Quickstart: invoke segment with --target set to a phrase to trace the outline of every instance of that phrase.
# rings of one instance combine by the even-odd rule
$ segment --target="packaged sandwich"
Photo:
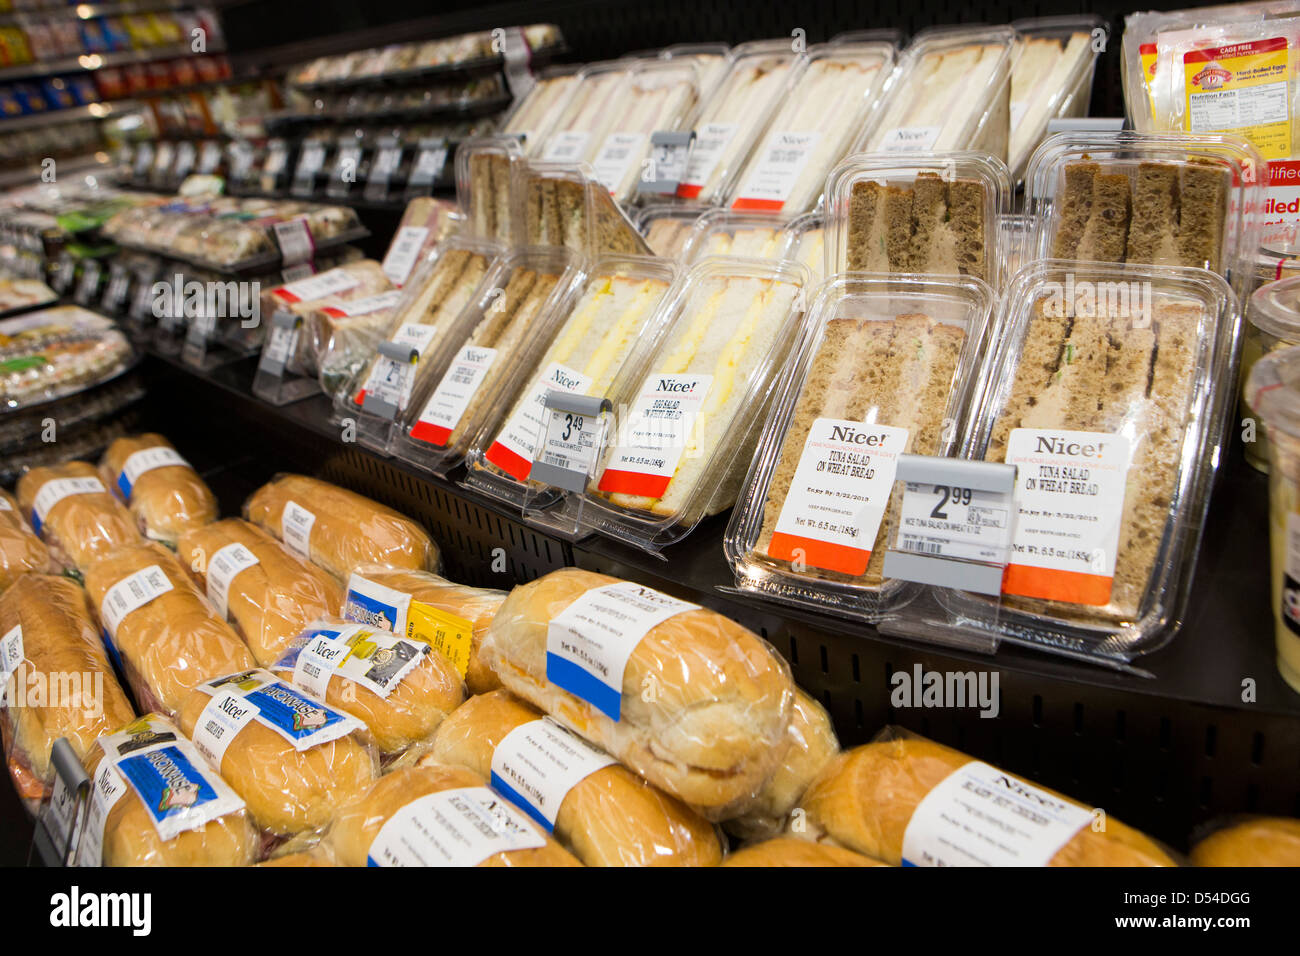
[[[868,126],[849,152],[879,153],[972,150],[987,152],[1006,162],[1008,155],[1011,74],[1016,55],[1017,33],[1009,26],[944,29],[917,36],[903,53],[884,104],[873,123]]]
[[[1224,821],[1199,838],[1191,847],[1190,860],[1192,865],[1200,867],[1300,867],[1300,820],[1280,817],[1248,817]]]
[[[511,164],[524,155],[518,136],[485,136],[462,140],[456,147],[454,162],[459,209],[470,234],[484,240],[508,243],[514,233],[510,219],[513,207],[511,195]]]
[[[505,691],[499,690],[471,698],[444,721],[421,765],[438,764],[461,766],[490,781],[493,787],[589,866],[710,866],[720,862],[723,850],[714,827],[678,800],[663,793],[578,736]]]
[[[63,464],[33,468],[21,477],[15,490],[22,512],[29,516],[33,530],[48,544],[52,555],[65,566],[83,573],[96,561],[124,547],[141,543],[142,539],[129,512],[106,488],[93,465],[80,461],[70,461]]]
[[[450,201],[426,196],[417,196],[408,203],[382,261],[381,268],[395,288],[402,288],[412,276],[417,266],[427,260],[440,241],[447,237],[461,220],[457,204]]]
[[[948,457],[956,451],[959,423],[977,386],[994,297],[987,285],[971,276],[879,278],[839,274],[827,280],[816,294],[796,350],[785,367],[787,378],[766,419],[756,455],[728,527],[724,546],[739,588],[786,602],[871,618],[897,607],[907,598],[907,587],[882,575],[885,553],[898,523],[902,492],[893,479],[900,453]]]
[[[654,255],[669,259],[678,259],[700,213],[700,209],[673,203],[661,203],[643,206],[635,215],[635,222]]]
[[[127,504],[143,536],[174,548],[183,532],[217,520],[218,510],[216,499],[202,479],[166,438],[156,432],[117,439],[109,445],[99,466],[104,479]]]
[[[727,209],[718,208],[708,210],[699,215],[684,243],[680,258],[683,263],[690,263],[707,256],[726,256],[775,260],[781,257],[788,243],[788,237],[784,231],[787,221],[784,217],[758,213],[738,213]]]
[[[0,727],[3,731],[5,757],[15,789],[29,807],[36,808],[49,791],[55,773],[50,761],[54,741],[66,737],[78,759],[83,759],[96,739],[129,721],[134,713],[115,677],[103,647],[84,589],[69,578],[28,572],[0,595]]]
[[[527,351],[520,352],[516,367],[492,399],[499,413],[486,422],[470,444],[468,481],[475,487],[500,500],[519,504],[533,487],[528,484],[543,422],[545,396],[552,390],[602,397],[616,392],[616,380],[638,340],[654,328],[658,308],[678,274],[675,264],[654,258],[609,256],[595,262],[572,308],[547,339],[537,336]]]
[[[913,273],[935,275],[971,275],[993,286],[1000,285],[1001,251],[998,230],[999,216],[1007,212],[1012,192],[1006,164],[987,154],[966,151],[890,157],[852,156],[837,166],[828,177],[826,204],[831,249],[827,262],[831,272]]]
[[[896,51],[889,43],[845,43],[834,45],[826,44],[810,47],[763,136],[728,192],[725,204],[738,211],[797,214],[811,210],[819,201],[828,172],[847,154],[858,130],[871,121],[894,66]]]
[[[480,653],[508,689],[603,749],[656,786],[713,818],[739,815],[762,788],[781,758],[791,715],[793,688],[786,663],[760,638],[724,616],[635,583],[569,567],[513,589],[494,619]]]
[[[208,764],[220,774],[244,801],[256,825],[274,835],[290,835],[327,825],[343,806],[358,798],[378,775],[378,762],[367,741],[363,723],[263,670],[253,669],[232,674],[200,684],[187,698],[178,720]]]
[[[443,720],[465,700],[464,682],[451,661],[426,643],[369,625],[350,623],[332,615],[319,618],[290,641],[283,656],[269,669],[289,682],[363,722],[382,757],[394,755],[430,738]]]
[[[692,62],[697,68],[699,77],[700,103],[710,96],[724,78],[734,58],[732,49],[728,44],[719,42],[702,42],[673,44],[662,49],[659,54],[660,59]]]
[[[76,859],[81,866],[242,866],[252,864],[259,852],[259,841],[240,797],[208,766],[193,745],[165,716],[149,713],[99,738],[84,763],[92,782],[90,799]]]
[[[344,593],[338,581],[320,567],[291,553],[285,546],[261,528],[234,517],[189,531],[180,540],[178,551],[181,560],[187,563],[198,584],[222,618],[231,622],[260,666],[269,666],[279,660],[292,640],[315,619],[339,611]]]
[[[791,837],[779,837],[749,845],[731,854],[720,865],[730,867],[867,867],[888,865],[871,858],[833,845],[809,842]]]
[[[45,544],[35,534],[21,515],[16,500],[7,492],[0,488],[0,594],[23,575],[30,572],[45,573],[59,570],[58,563],[54,560]]]
[[[398,769],[379,779],[369,790],[340,813],[328,836],[331,852],[343,866],[534,867],[571,866],[582,865],[505,800],[489,789],[481,777],[461,767],[434,766]]]
[[[373,563],[409,570],[436,570],[439,558],[438,549],[421,526],[395,511],[355,493],[320,480],[299,475],[282,474],[258,490],[245,502],[245,518],[280,539],[295,554],[319,565],[343,583],[358,564]]]
[[[631,374],[623,376],[624,388],[605,393],[623,413],[615,434],[609,435],[581,502],[566,501],[566,512],[575,513],[580,525],[654,551],[683,538],[703,518],[725,510],[733,505],[758,435],[759,411],[767,405],[803,318],[800,298],[808,279],[805,271],[793,262],[764,262],[727,257],[707,257],[693,265],[659,312],[663,330],[648,338],[627,363]]]
[[[821,285],[827,275],[826,250],[826,217],[822,211],[805,214],[790,221],[783,230],[786,237],[786,245],[781,257],[800,263],[809,270],[809,290]]]
[[[574,65],[549,67],[541,72],[531,90],[514,104],[513,108],[505,114],[499,126],[503,134],[513,134],[522,137],[524,147],[528,155],[535,156],[545,144],[553,127],[557,123],[567,107],[568,101],[578,86],[578,73],[581,67]]]
[[[511,193],[516,206],[510,219],[515,230],[512,244],[516,246],[542,245],[566,247],[578,255],[593,258],[609,254],[644,255],[652,254],[644,238],[597,178],[593,167],[585,163],[570,164],[529,160],[515,163]]]
[[[793,834],[807,840],[842,847],[897,866],[1177,866],[1158,844],[1108,815],[1102,828],[1093,809],[930,740],[890,727],[873,742],[842,753],[831,762],[799,801],[804,814]]]
[[[99,560],[86,574],[85,587],[98,614],[108,650],[116,657],[140,708],[175,715],[191,690],[205,679],[255,665],[247,647],[195,588],[183,567],[172,553],[158,544],[139,544],[118,549],[110,557]]]

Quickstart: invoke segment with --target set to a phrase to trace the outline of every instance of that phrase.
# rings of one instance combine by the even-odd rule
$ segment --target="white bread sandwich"
[[[1020,43],[1020,53],[1011,75],[1010,108],[1012,120],[1009,150],[1009,165],[1013,172],[1022,171],[1030,156],[1045,134],[1048,121],[1060,114],[1064,96],[1068,95],[1067,85],[1075,82],[1084,62],[1093,56],[1091,34],[1079,30],[1067,38],[1047,37],[1027,37]]]

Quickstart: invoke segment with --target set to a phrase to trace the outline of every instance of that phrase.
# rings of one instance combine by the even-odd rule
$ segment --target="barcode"
[[[450,382],[457,385],[470,385],[474,377],[474,370],[466,368],[454,368],[450,375]]]
[[[901,544],[903,550],[911,551],[928,554],[939,555],[943,553],[943,545],[939,543],[928,542],[911,539],[903,539]]]

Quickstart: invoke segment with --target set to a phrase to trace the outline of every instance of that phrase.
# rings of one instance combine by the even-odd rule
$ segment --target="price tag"
[[[51,282],[52,287],[61,294],[66,294],[71,287],[75,277],[76,261],[70,253],[63,253],[59,258],[57,267]]]
[[[101,304],[102,309],[111,314],[120,314],[124,309],[130,285],[130,271],[120,263],[115,263],[110,267],[109,280]]]
[[[303,145],[295,173],[295,180],[312,180],[322,167],[324,163],[325,153],[325,146],[318,141],[310,141]]]
[[[279,311],[273,314],[269,336],[260,356],[257,370],[259,374],[268,374],[274,376],[282,376],[289,358],[294,352],[301,323],[301,318],[289,312]]]
[[[281,251],[283,266],[290,266],[310,261],[314,256],[315,246],[305,218],[298,218],[275,223],[273,227],[274,234]]]
[[[565,490],[581,492],[585,487],[603,443],[608,413],[612,406],[606,398],[555,391],[549,391],[544,402],[544,428],[530,475],[531,479]]]
[[[423,140],[420,145],[408,182],[408,186],[431,186],[442,178],[442,173],[447,161],[448,149],[445,140]]]
[[[254,152],[249,144],[241,142],[230,145],[229,152],[231,167],[231,173],[233,180],[241,182],[247,178],[254,159]]]
[[[339,146],[328,190],[346,193],[350,186],[357,182],[362,155],[362,148],[353,142],[342,142]]]
[[[134,178],[140,178],[145,176],[154,164],[155,152],[152,142],[144,142],[140,146],[135,156],[135,161],[132,172]]]
[[[182,180],[193,170],[197,157],[197,150],[192,141],[183,141],[177,146],[175,160],[172,169],[172,174],[174,178]]]
[[[214,173],[220,165],[222,153],[220,143],[210,140],[202,143],[198,155],[197,172],[202,175],[206,175]]]
[[[309,262],[304,262],[285,268],[281,272],[281,279],[284,284],[290,284],[315,275],[315,267]]]
[[[98,290],[102,269],[99,261],[95,259],[88,259],[83,262],[82,273],[74,297],[75,301],[83,305],[90,305]]]
[[[679,132],[657,131],[651,136],[651,155],[645,162],[638,185],[638,191],[643,194],[662,195],[675,195],[685,176],[695,136],[694,132]]]
[[[390,143],[379,147],[372,162],[365,191],[366,199],[381,200],[387,196],[391,180],[400,167],[403,151],[400,146]]]
[[[394,285],[400,287],[405,284],[416,262],[419,253],[429,235],[429,228],[422,226],[404,226],[399,229],[392,242],[382,263],[382,270]]]

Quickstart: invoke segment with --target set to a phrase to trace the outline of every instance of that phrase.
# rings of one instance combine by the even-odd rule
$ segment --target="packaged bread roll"
[[[45,544],[37,537],[21,514],[16,501],[8,492],[0,488],[0,594],[22,575],[31,572],[54,572],[60,569]]]
[[[430,572],[399,570],[376,565],[364,565],[354,569],[349,579],[342,615],[347,620],[383,627],[430,644],[453,662],[466,681],[469,694],[479,694],[500,687],[500,681],[481,659],[479,649],[487,629],[506,596],[504,591],[459,585]]]
[[[498,690],[469,699],[442,724],[422,765],[432,762],[466,767],[485,779],[556,838],[586,866],[712,866],[721,861],[722,848],[715,828],[678,800],[664,794],[596,748],[505,691]]]
[[[329,824],[340,807],[356,799],[378,775],[377,759],[364,739],[365,728],[358,720],[283,682],[266,670],[247,670],[201,684],[191,693],[180,714],[180,724],[203,756],[243,799],[258,826],[276,835],[290,835]]]
[[[86,588],[107,638],[109,649],[116,652],[139,707],[176,715],[191,690],[204,680],[256,666],[247,647],[196,589],[174,555],[158,544],[140,544],[120,550],[94,565],[86,575]]]
[[[464,768],[435,765],[399,769],[379,779],[363,797],[340,812],[328,836],[335,859],[343,866],[448,866],[527,867],[577,866],[582,865],[505,800],[486,787],[482,778]]]
[[[505,687],[596,744],[655,785],[714,818],[737,815],[760,790],[781,757],[793,700],[793,685],[786,663],[760,638],[724,616],[631,582],[569,567],[513,589],[493,620],[480,652]]]
[[[1241,820],[1219,828],[1197,842],[1191,849],[1190,860],[1193,865],[1203,867],[1300,867],[1300,820],[1277,817],[1259,817]]]
[[[778,837],[742,848],[729,856],[721,865],[731,867],[877,867],[887,864],[833,845],[814,843],[790,837]]]
[[[169,441],[160,434],[150,433],[118,438],[110,444],[99,465],[102,478],[128,506],[142,535],[174,548],[184,531],[215,521],[219,515],[215,496],[195,470],[179,454]]]
[[[94,467],[87,462],[72,461],[57,465],[33,468],[20,478],[16,490],[21,509],[31,522],[33,528],[49,546],[56,560],[83,573],[97,560],[123,547],[142,542],[134,521],[123,505],[108,491]]]
[[[773,836],[782,830],[789,815],[810,783],[839,751],[839,743],[826,710],[802,690],[796,688],[791,719],[787,732],[787,747],[781,760],[753,803],[741,816],[726,821],[725,830],[743,839],[754,840]]]
[[[0,596],[0,687],[6,692],[0,704],[3,708],[4,749],[11,777],[20,796],[34,804],[46,796],[54,774],[50,761],[51,749],[58,738],[66,738],[78,758],[83,760],[97,738],[130,722],[134,714],[113,673],[83,588],[69,578],[27,573]]]
[[[245,504],[245,517],[281,540],[293,553],[319,564],[343,583],[355,566],[368,563],[413,570],[436,570],[439,551],[421,526],[391,509],[345,489],[308,477],[289,474],[279,476],[255,492]]]
[[[190,742],[162,715],[148,714],[97,741],[85,763],[92,784],[85,825],[77,853],[78,864],[112,866],[244,866],[253,863],[259,848],[258,837],[242,801],[224,780],[209,768]]]
[[[320,567],[295,556],[265,531],[240,519],[228,519],[190,530],[181,537],[177,550],[220,615],[227,619],[244,640],[260,666],[269,666],[280,658],[294,637],[318,617],[337,613],[344,593],[338,582]]]
[[[272,858],[257,864],[258,867],[333,867],[337,865],[328,858],[325,854],[312,851],[303,851]]]
[[[454,711],[465,699],[464,683],[450,662],[427,644],[384,630],[324,616],[291,640],[284,656],[270,669],[279,676],[364,723],[381,755],[396,754],[432,736],[447,715]]]
[[[895,865],[1026,866],[1168,866],[1177,865],[1152,839],[1108,816],[1102,828],[1094,829],[1094,810],[925,738],[902,735],[890,727],[881,739],[838,755],[799,800],[803,816],[791,824],[791,833],[804,839],[832,843]],[[991,827],[997,827],[997,840],[988,839]]]

